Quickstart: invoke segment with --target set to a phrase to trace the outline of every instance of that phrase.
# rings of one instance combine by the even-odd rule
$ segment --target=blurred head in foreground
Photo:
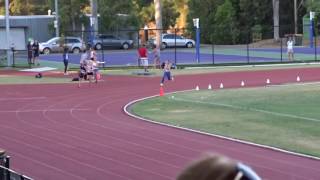
[[[261,180],[261,178],[249,167],[241,163],[235,161],[223,156],[212,154],[207,154],[200,159],[195,161],[181,172],[177,179],[178,180]]]

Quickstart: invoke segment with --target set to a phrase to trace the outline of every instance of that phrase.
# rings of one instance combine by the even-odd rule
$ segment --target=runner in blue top
[[[169,62],[171,61],[166,60],[163,68],[164,71],[163,76],[161,82],[161,84],[162,86],[165,80],[166,77],[168,80],[173,80],[173,79],[171,75],[171,71],[172,63]]]

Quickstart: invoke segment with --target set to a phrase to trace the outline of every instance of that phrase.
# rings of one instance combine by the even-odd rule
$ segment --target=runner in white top
[[[287,47],[288,59],[289,61],[293,61],[294,59],[294,54],[293,47],[294,43],[292,39],[292,37],[290,37],[287,43]]]

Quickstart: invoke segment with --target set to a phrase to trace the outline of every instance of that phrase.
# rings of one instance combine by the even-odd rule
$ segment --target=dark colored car
[[[103,48],[117,48],[128,49],[132,47],[133,47],[133,40],[121,39],[115,36],[111,35],[99,34],[101,35],[97,35],[93,40],[93,47],[97,50],[99,50]]]

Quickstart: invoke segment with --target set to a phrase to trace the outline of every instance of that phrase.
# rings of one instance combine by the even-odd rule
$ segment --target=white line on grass
[[[129,116],[138,119],[155,124],[173,128],[175,128],[187,131],[205,135],[223,139],[235,142],[249,145],[272,150],[288,154],[297,156],[316,160],[320,160],[320,158],[315,156],[307,155],[286,150],[266,145],[254,143],[252,142],[241,140],[234,138],[232,138],[225,136],[209,133],[204,132],[188,128],[180,127],[176,125],[172,125],[164,123],[158,122],[145,118],[141,117],[130,112],[129,109],[132,105],[141,101],[142,101],[156,97],[160,96],[158,95],[153,95],[155,96],[151,96],[131,101],[123,107],[123,111]],[[193,91],[193,88],[192,90],[176,91],[177,92],[167,93],[168,94],[174,94],[184,92]]]
[[[300,116],[289,114],[276,112],[270,111],[254,108],[244,107],[233,105],[221,103],[207,102],[198,101],[194,100],[188,100],[179,98],[175,98],[172,100],[175,100],[185,102],[204,104],[206,104],[218,106],[224,107],[241,110],[248,111],[246,110],[253,111],[268,114],[274,115],[277,116],[287,117],[292,118],[299,119],[316,122],[320,122],[320,120],[319,119],[311,118]]]

